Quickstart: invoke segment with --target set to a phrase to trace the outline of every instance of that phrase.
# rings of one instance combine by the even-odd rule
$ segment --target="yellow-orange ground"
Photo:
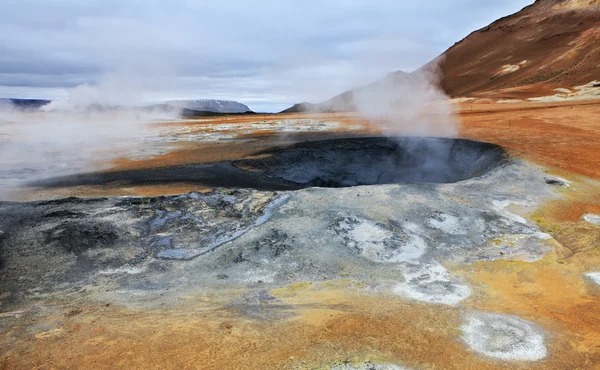
[[[469,352],[459,339],[460,309],[420,304],[367,293],[350,281],[322,283],[301,283],[269,292],[290,306],[291,318],[270,322],[250,319],[231,309],[222,308],[234,294],[184,297],[176,306],[161,310],[142,311],[97,303],[75,303],[65,306],[63,312],[47,319],[59,323],[58,328],[35,334],[26,331],[26,320],[13,328],[4,337],[24,337],[0,362],[0,369],[60,368],[215,369],[270,369],[323,368],[335,361],[369,360],[398,363],[414,369],[501,369],[600,369],[600,289],[582,278],[582,274],[600,266],[600,229],[581,220],[583,214],[600,212],[600,125],[600,101],[578,103],[466,104],[460,105],[460,136],[500,144],[513,154],[547,167],[548,171],[573,180],[573,187],[563,190],[564,197],[541,206],[531,217],[557,240],[551,244],[555,251],[536,263],[498,261],[446,267],[469,280],[476,293],[463,304],[463,309],[477,309],[514,314],[541,324],[551,334],[548,339],[549,358],[536,363],[496,364]],[[180,151],[141,161],[121,160],[114,163],[119,170],[225,159],[251,154],[252,150],[237,145],[211,144],[195,148],[187,146]],[[185,192],[194,189],[193,185],[179,184],[158,189],[129,188],[116,184],[104,187],[52,190],[54,196],[73,194],[144,194]],[[354,124],[358,118],[350,116],[337,116],[343,123]]]
[[[462,123],[461,136],[478,140],[496,143],[509,149],[512,153],[556,170],[568,172],[594,178],[600,178],[600,101],[592,101],[548,103],[461,104],[460,114]]]

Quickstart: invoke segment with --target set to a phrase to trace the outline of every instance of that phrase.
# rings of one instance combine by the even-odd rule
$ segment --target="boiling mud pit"
[[[237,166],[264,173],[270,178],[276,178],[296,184],[300,187],[345,187],[361,185],[389,184],[410,182],[451,183],[482,175],[502,162],[505,156],[504,152],[499,146],[467,140],[412,137],[402,138],[369,138],[345,139],[302,143],[290,147],[263,152],[266,158],[256,159],[237,162]]]
[[[162,168],[158,169],[81,175],[49,180],[36,184],[55,187],[105,184],[117,181],[133,185],[145,185],[181,182],[200,184],[206,186],[236,188],[252,188],[262,190],[290,190],[314,187],[350,187],[354,186],[416,182],[425,183],[452,183],[483,175],[503,162],[507,158],[504,150],[496,145],[462,139],[451,139],[416,137],[375,138],[355,138],[305,142],[284,147],[259,151],[249,158],[233,161]]]
[[[107,174],[94,178],[94,182],[148,178],[157,181],[168,173],[186,172],[188,177],[229,186],[255,185],[244,189],[216,189],[211,192],[152,198],[69,199],[24,203],[0,203],[0,309],[6,313],[3,328],[20,323],[19,317],[36,317],[34,324],[39,326],[52,304],[79,302],[105,302],[138,310],[175,309],[185,297],[217,295],[218,312],[235,312],[238,318],[255,322],[285,323],[299,316],[304,306],[291,302],[279,291],[300,282],[314,284],[338,280],[351,281],[357,294],[405,302],[409,306],[465,318],[444,323],[452,327],[446,339],[460,347],[452,349],[464,359],[473,357],[488,364],[545,361],[550,352],[544,325],[512,315],[472,310],[472,303],[485,298],[480,285],[452,272],[451,266],[474,266],[478,263],[503,260],[529,264],[541,260],[559,244],[528,217],[545,201],[559,197],[559,186],[546,183],[544,170],[528,163],[507,158],[504,150],[493,145],[463,140],[412,138],[394,139],[364,138],[305,143],[261,153],[257,157],[231,162],[143,172]],[[331,369],[412,368],[410,354],[399,354],[395,361],[344,363],[344,358],[328,358]],[[1,346],[6,353],[19,346],[19,336],[6,336]],[[52,184],[83,183],[90,176],[56,180]],[[432,322],[425,324],[424,332],[443,332]],[[443,349],[432,347],[432,358]],[[215,178],[225,173],[226,181]]]

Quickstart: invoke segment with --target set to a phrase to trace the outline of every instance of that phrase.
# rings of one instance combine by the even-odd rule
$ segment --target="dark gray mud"
[[[49,187],[65,187],[85,185],[106,185],[112,183],[135,185],[161,185],[173,183],[189,183],[212,187],[239,188],[251,188],[259,190],[294,190],[313,187],[348,187],[366,185],[405,183],[453,183],[483,175],[502,163],[508,157],[501,147],[491,144],[462,139],[414,137],[400,137],[392,138],[372,137],[313,141],[257,152],[251,158],[206,164],[196,164],[152,169],[84,174],[41,181],[31,185]]]

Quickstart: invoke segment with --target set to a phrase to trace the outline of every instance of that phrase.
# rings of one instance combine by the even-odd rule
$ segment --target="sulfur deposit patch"
[[[350,248],[358,250],[361,256],[378,263],[395,263],[418,260],[425,252],[427,248],[425,241],[417,235],[408,232],[411,225],[404,225],[404,230],[397,225],[384,225],[371,220],[351,216],[339,218],[334,224],[333,229],[339,236],[343,238],[345,245]]]
[[[423,264],[407,266],[403,273],[405,281],[397,284],[393,289],[394,293],[400,296],[432,304],[456,305],[471,295],[471,291],[470,287],[452,279],[448,270],[435,262],[431,262]]]
[[[583,218],[584,220],[589,223],[598,226],[600,226],[600,215],[591,214],[587,214],[583,216]]]
[[[521,67],[527,65],[528,61],[524,60],[520,62],[520,63],[512,65],[512,64],[503,65],[502,67],[496,76],[500,76],[516,72],[521,69]]]
[[[600,272],[589,272],[591,273],[586,273],[585,276],[590,279],[595,283],[599,285],[600,285]]]
[[[475,352],[488,357],[509,361],[538,361],[547,356],[547,350],[544,344],[544,336],[532,323],[514,316],[483,312],[468,314],[465,318],[465,322],[461,328],[462,338],[467,345]]]

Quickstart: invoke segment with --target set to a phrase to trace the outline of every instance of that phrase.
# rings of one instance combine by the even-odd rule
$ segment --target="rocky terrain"
[[[481,281],[477,274],[489,268],[498,272],[498,283],[510,285],[507,266],[540,274],[540,282],[569,252],[552,234],[532,220],[539,207],[563,197],[564,190],[584,186],[544,172],[542,168],[521,160],[507,158],[498,147],[457,140],[460,168],[444,162],[458,174],[481,161],[480,150],[499,151],[500,157],[466,177],[438,180],[441,166],[431,148],[422,152],[422,167],[415,166],[421,182],[411,182],[411,177],[383,180],[368,186],[349,187],[348,176],[360,178],[365,170],[360,164],[354,172],[318,170],[345,181],[328,182],[331,188],[317,187],[309,180],[305,190],[223,189],[161,197],[71,198],[22,203],[0,203],[1,254],[0,299],[4,367],[30,367],[51,363],[59,367],[103,367],[112,362],[129,367],[145,361],[137,349],[124,358],[124,352],[139,345],[178,359],[170,364],[177,368],[204,359],[203,351],[216,352],[207,368],[237,368],[242,360],[252,368],[410,369],[434,367],[453,368],[500,368],[510,364],[522,368],[560,368],[564,360],[582,368],[600,358],[593,346],[572,347],[585,324],[590,331],[600,326],[588,314],[567,321],[554,310],[564,310],[564,304],[545,303],[545,294],[532,299],[551,313],[513,306],[509,297],[500,298],[494,278]],[[307,170],[329,162],[315,162],[308,149],[346,146],[355,141],[367,153],[357,156],[386,171],[373,153],[390,151],[389,144],[365,148],[364,138],[294,145],[235,164],[248,171],[299,181],[298,176],[316,178]],[[312,345],[298,343],[303,338],[320,338],[312,334],[283,342],[291,346],[280,355],[258,356],[284,337],[287,331],[304,332],[313,327],[343,336],[335,350],[319,340]],[[597,290],[594,254],[567,275],[577,292]],[[359,350],[346,343],[349,338],[371,349]],[[155,337],[156,324],[173,338]],[[400,148],[414,148],[416,144],[399,138]],[[432,346],[415,345],[424,338],[439,344]],[[283,158],[293,158],[295,165],[278,165]],[[67,347],[77,357],[58,356]],[[596,215],[589,214],[585,220],[592,228]],[[234,352],[243,343],[255,343],[238,353]],[[405,347],[385,350],[384,342]],[[31,340],[37,342],[34,354],[27,349]],[[379,329],[372,331],[373,320],[382,320]],[[403,339],[387,337],[399,329]],[[590,315],[598,303],[588,300]],[[454,359],[439,353],[450,348]],[[174,340],[183,334],[193,342]],[[430,152],[433,166],[425,166]],[[98,350],[102,355],[102,364],[96,362]],[[426,321],[408,319],[417,314]]]

